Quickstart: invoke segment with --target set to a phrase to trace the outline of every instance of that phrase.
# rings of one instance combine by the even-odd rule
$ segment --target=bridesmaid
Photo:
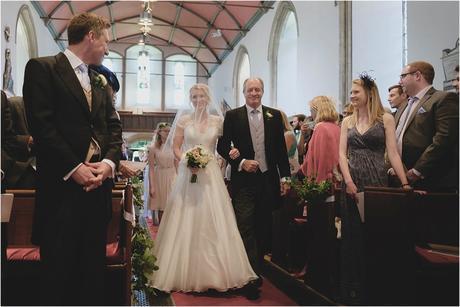
[[[165,142],[169,134],[170,128],[170,123],[158,123],[155,136],[149,151],[148,161],[149,163],[149,209],[158,211],[158,220],[160,224],[170,190],[174,179],[176,175],[176,171],[174,161],[174,155],[169,151],[162,150]]]
[[[340,302],[347,305],[357,305],[366,304],[365,280],[363,239],[363,225],[356,204],[356,194],[363,191],[365,186],[383,187],[388,186],[384,155],[387,150],[390,162],[401,182],[404,189],[410,189],[396,145],[395,122],[391,114],[385,113],[378,93],[378,89],[373,79],[366,74],[362,74],[359,79],[353,80],[350,95],[350,99],[354,110],[352,115],[344,118],[341,128],[339,151],[339,164],[343,176],[341,206],[340,211],[342,222],[342,237],[340,257]]]

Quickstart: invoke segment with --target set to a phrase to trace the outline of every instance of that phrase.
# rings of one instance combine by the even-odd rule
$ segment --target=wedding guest
[[[393,114],[393,115],[397,113],[395,112],[401,107],[405,107],[408,98],[401,85],[397,84],[392,86],[388,89],[389,94],[388,95],[388,103],[389,101],[391,107],[396,109],[396,110]]]
[[[122,140],[121,125],[105,86],[97,82],[97,74],[88,68],[89,64],[100,65],[108,49],[110,23],[105,19],[89,12],[73,16],[66,31],[69,45],[65,51],[53,56],[31,59],[26,65],[23,91],[26,112],[37,155],[37,181],[32,242],[40,246],[40,264],[42,268],[40,287],[44,305],[105,305],[104,298],[107,224],[110,218],[112,203],[111,199],[114,173],[119,160]]]
[[[456,74],[454,75],[456,75],[452,83],[453,86],[457,94],[459,93],[459,65],[456,65],[455,70]]]
[[[176,170],[174,162],[174,157],[173,153],[163,149],[165,143],[170,131],[170,124],[163,122],[158,124],[156,129],[157,133],[155,135],[152,143],[148,151],[149,179],[149,209],[158,211],[158,223],[161,223],[162,217],[172,185],[176,176]]]
[[[313,133],[309,143],[309,147],[302,168],[304,175],[311,178],[315,178],[317,182],[329,179],[335,181],[335,176],[338,172],[339,149],[340,131],[338,124],[339,117],[334,104],[330,97],[324,96],[317,96],[310,101],[310,111],[315,122]]]
[[[28,130],[23,107],[11,104],[11,100],[13,99],[14,104],[22,104],[22,97],[7,98],[6,93],[1,90],[2,116],[2,136],[1,140],[2,156],[2,169],[4,172],[3,186],[9,189],[34,189],[36,185],[35,157],[33,151],[33,139]]]
[[[342,238],[340,256],[340,302],[346,304],[365,304],[365,263],[363,245],[363,227],[356,203],[356,194],[363,191],[365,186],[387,186],[387,175],[384,161],[385,149],[388,153],[388,157],[402,183],[402,188],[407,189],[411,188],[406,177],[401,160],[397,151],[395,133],[395,124],[393,116],[384,111],[378,92],[377,85],[371,77],[364,73],[357,79],[353,80],[350,94],[350,98],[354,111],[352,115],[344,118],[341,128],[339,152],[339,164],[343,176],[341,206],[340,210],[342,225]]]
[[[286,114],[282,111],[280,111],[282,116],[284,131],[284,137],[288,156],[290,167],[291,172],[291,176],[294,176],[300,169],[300,165],[298,159],[297,143],[296,138],[288,119]]]
[[[397,125],[396,134],[399,153],[407,170],[406,175],[413,186],[421,190],[440,191],[448,191],[453,192],[458,191],[458,174],[459,104],[458,94],[434,89],[432,85],[435,74],[433,66],[427,62],[418,61],[407,64],[402,70],[399,82],[409,97],[408,105],[399,112],[395,118]]]

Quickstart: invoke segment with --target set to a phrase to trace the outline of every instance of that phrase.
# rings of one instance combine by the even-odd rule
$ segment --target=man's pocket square
[[[417,114],[423,114],[423,113],[427,112],[422,106],[417,112]]]

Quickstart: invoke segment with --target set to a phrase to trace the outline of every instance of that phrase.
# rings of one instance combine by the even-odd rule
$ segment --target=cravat
[[[255,109],[254,108],[251,112],[252,116],[251,115],[253,123],[257,125],[258,126],[260,122],[259,114],[259,110]]]
[[[78,78],[82,87],[85,91],[89,92],[91,91],[91,87],[90,80],[88,73],[88,66],[85,64],[83,63],[78,66],[79,73],[78,76]]]

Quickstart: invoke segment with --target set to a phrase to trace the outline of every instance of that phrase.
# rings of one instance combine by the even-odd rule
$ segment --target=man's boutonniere
[[[273,119],[273,114],[271,114],[268,110],[266,113],[267,118],[271,119],[272,117]]]
[[[101,89],[105,89],[106,85],[107,87],[108,82],[106,78],[103,74],[98,74],[95,78],[94,80],[94,84],[95,86],[100,88]]]

